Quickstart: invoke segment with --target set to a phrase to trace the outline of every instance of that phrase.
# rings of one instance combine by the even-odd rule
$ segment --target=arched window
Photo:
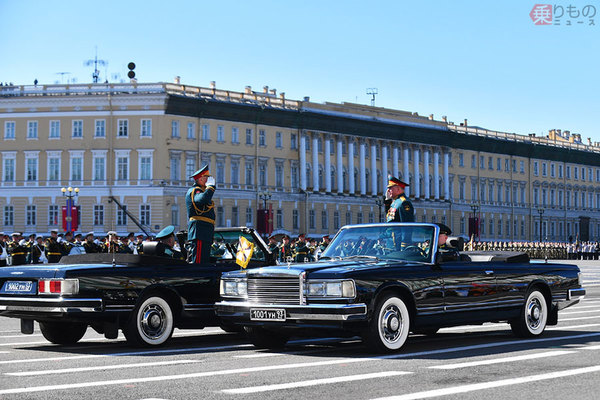
[[[337,187],[336,184],[336,172],[335,167],[332,166],[330,171],[331,181],[331,188],[333,188]]]
[[[323,182],[323,169],[322,165],[319,165],[318,174],[318,180],[319,188],[323,188],[324,187]]]
[[[346,167],[344,167],[343,170],[343,177],[342,175],[343,183],[343,188],[346,190],[348,190],[348,172]]]
[[[359,173],[357,168],[355,168],[354,171],[354,184],[355,190],[357,190],[358,191],[360,187],[359,186]]]
[[[369,169],[365,169],[366,187],[366,191],[367,193],[370,192],[370,173]]]
[[[379,170],[377,170],[377,186],[376,190],[378,194],[379,193],[381,192],[382,182],[382,178],[381,171]]]

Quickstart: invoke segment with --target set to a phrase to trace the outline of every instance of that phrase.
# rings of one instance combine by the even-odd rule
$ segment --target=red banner
[[[70,225],[71,231],[75,231],[78,229],[79,217],[79,206],[71,206],[71,215],[72,216],[68,217],[67,210],[67,206],[62,206],[62,225],[63,231],[67,232],[69,227],[68,223],[70,218]]]

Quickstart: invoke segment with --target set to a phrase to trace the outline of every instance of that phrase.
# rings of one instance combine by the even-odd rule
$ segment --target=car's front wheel
[[[40,329],[43,336],[52,343],[64,345],[75,344],[83,337],[86,332],[87,328],[86,324],[71,322],[39,322]]]
[[[368,347],[378,352],[390,352],[399,350],[405,343],[409,334],[410,324],[410,315],[407,307],[404,301],[395,294],[389,294],[378,301],[376,309],[375,309],[368,329],[363,336],[363,340]]]
[[[136,346],[158,346],[164,344],[172,335],[174,328],[174,320],[172,308],[168,301],[159,295],[151,295],[142,300],[135,308],[127,324],[123,330],[128,342]]]
[[[289,339],[288,335],[275,331],[268,330],[261,327],[248,326],[243,328],[244,329],[248,337],[253,345],[258,348],[265,349],[279,349],[283,348]]]
[[[537,289],[533,289],[529,293],[520,315],[518,319],[510,322],[511,328],[515,335],[521,337],[531,337],[538,336],[542,334],[546,326],[548,318],[548,308],[546,299],[542,293]]]

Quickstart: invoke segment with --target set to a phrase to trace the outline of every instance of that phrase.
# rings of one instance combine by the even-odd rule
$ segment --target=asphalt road
[[[154,350],[129,348],[123,338],[108,340],[90,330],[78,345],[66,347],[53,345],[45,341],[37,327],[33,335],[20,335],[18,320],[0,318],[0,399],[268,399],[373,399],[386,398],[407,399],[443,398],[479,399],[483,397],[509,399],[539,398],[548,399],[599,399],[600,388],[600,262],[580,262],[588,295],[582,303],[559,313],[559,325],[548,327],[541,339],[525,340],[514,337],[507,324],[490,324],[443,329],[435,336],[411,336],[401,353],[384,356],[371,354],[356,340],[329,338],[292,341],[283,352],[258,351],[246,342],[243,336],[228,334],[215,328],[198,331],[176,331],[170,345]]]

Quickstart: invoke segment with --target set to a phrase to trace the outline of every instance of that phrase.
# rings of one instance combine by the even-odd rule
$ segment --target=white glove
[[[207,186],[211,186],[215,187],[216,186],[216,182],[214,177],[213,176],[209,176],[207,179],[206,184]]]

